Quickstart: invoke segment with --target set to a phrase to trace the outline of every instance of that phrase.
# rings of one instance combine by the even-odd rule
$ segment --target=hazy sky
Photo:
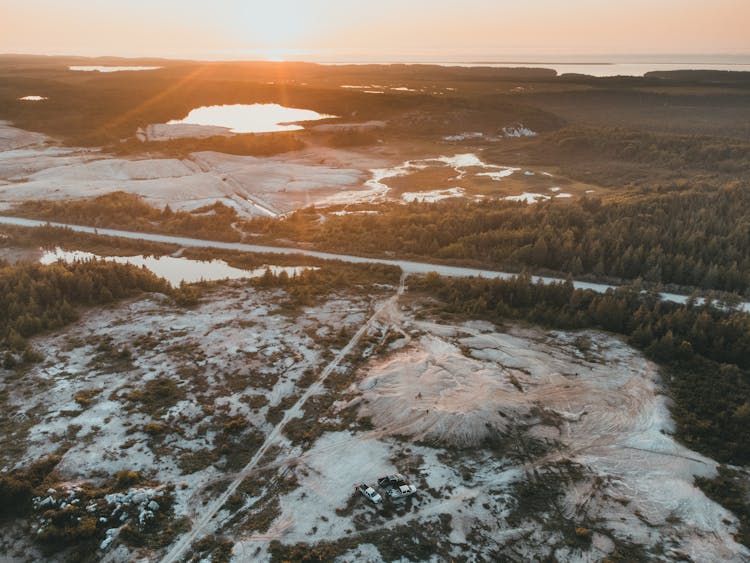
[[[271,57],[322,59],[440,59],[483,56],[549,58],[557,54],[724,53],[750,54],[750,0],[199,0],[0,0],[0,52],[101,55],[160,55],[174,57],[230,58]]]

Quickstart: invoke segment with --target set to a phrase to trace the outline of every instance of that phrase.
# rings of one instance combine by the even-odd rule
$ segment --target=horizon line
[[[572,52],[557,54],[549,58],[537,55],[527,58],[521,55],[511,57],[453,56],[446,52],[444,57],[407,56],[384,59],[371,58],[366,56],[346,58],[312,55],[308,57],[300,53],[252,53],[233,55],[225,53],[218,57],[177,55],[127,55],[109,54],[91,55],[72,53],[42,53],[9,51],[0,53],[0,57],[21,57],[101,59],[114,59],[137,60],[154,59],[177,62],[204,62],[208,63],[237,62],[299,63],[326,65],[429,65],[470,64],[474,65],[515,64],[593,65],[640,64],[718,64],[726,66],[739,66],[750,65],[750,52],[678,53],[659,52],[647,53],[614,53],[590,54]],[[720,60],[729,57],[746,58],[746,61],[734,61]],[[569,60],[573,57],[592,57],[589,59]],[[669,60],[672,56],[680,60]],[[691,60],[692,56],[702,60]],[[619,60],[601,60],[610,58]],[[714,56],[718,60],[711,60]]]

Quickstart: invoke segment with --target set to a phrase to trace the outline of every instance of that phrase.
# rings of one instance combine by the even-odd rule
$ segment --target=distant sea
[[[619,55],[608,60],[602,57],[589,57],[589,61],[583,56],[558,57],[547,60],[539,58],[502,58],[479,57],[461,60],[427,60],[423,59],[396,61],[352,61],[320,62],[327,65],[404,64],[413,64],[464,67],[525,68],[542,68],[555,70],[558,74],[575,73],[599,77],[614,76],[642,76],[649,72],[656,71],[697,70],[740,71],[750,72],[750,55],[698,55],[694,56],[680,55],[669,58],[662,55],[640,55],[628,60]]]

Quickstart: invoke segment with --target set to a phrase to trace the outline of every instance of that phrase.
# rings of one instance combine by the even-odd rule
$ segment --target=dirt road
[[[177,562],[196,540],[204,536],[212,520],[245,479],[245,477],[255,469],[266,452],[281,439],[284,427],[290,420],[302,416],[303,412],[302,408],[309,398],[322,390],[325,381],[347,355],[351,353],[365,334],[382,315],[389,314],[396,305],[405,288],[406,274],[403,274],[397,292],[376,310],[374,314],[360,328],[350,340],[324,369],[316,381],[305,392],[291,408],[287,410],[283,418],[274,428],[246,466],[236,476],[223,493],[201,511],[199,519],[193,522],[191,530],[183,536],[162,559],[162,563],[170,563]]]

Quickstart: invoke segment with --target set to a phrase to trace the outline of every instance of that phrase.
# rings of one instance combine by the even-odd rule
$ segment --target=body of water
[[[554,70],[560,75],[570,73],[588,75],[596,77],[623,76],[630,76],[643,77],[647,72],[662,71],[701,70],[736,71],[750,72],[750,64],[722,64],[690,63],[556,63],[480,63],[435,63],[441,66],[511,68],[537,68]]]
[[[588,61],[579,57],[573,57],[568,60],[563,57],[548,60],[538,59],[516,59],[478,58],[452,61],[443,59],[427,60],[419,60],[355,62],[323,62],[324,65],[366,65],[371,64],[394,65],[433,65],[451,67],[527,68],[552,69],[560,75],[571,73],[588,75],[597,77],[620,76],[644,76],[647,72],[661,71],[702,70],[750,72],[750,56],[717,56],[716,58],[698,57],[691,59],[682,57],[678,60],[671,61],[660,58],[655,60],[641,59],[625,60],[617,58],[611,60],[601,59]]]
[[[139,71],[156,70],[162,68],[157,66],[87,66],[70,66],[69,70],[73,71],[92,72],[97,72],[106,73],[128,71]]]
[[[221,127],[228,129],[234,133],[267,133],[300,130],[304,128],[297,122],[313,121],[337,117],[323,114],[310,110],[285,107],[277,104],[235,104],[227,105],[204,106],[193,110],[183,119],[169,121],[167,125],[178,125],[182,124]]]
[[[111,256],[103,257],[89,252],[79,251],[68,251],[57,248],[43,252],[39,262],[46,265],[62,261],[69,263],[97,259],[124,264],[129,264],[139,267],[144,267],[156,275],[166,280],[175,287],[183,283],[195,283],[203,281],[213,281],[233,279],[248,279],[262,277],[268,269],[276,275],[285,272],[291,277],[298,275],[302,272],[312,268],[306,267],[263,266],[259,268],[248,270],[233,267],[222,260],[203,261],[167,256],[156,257],[152,256]]]

